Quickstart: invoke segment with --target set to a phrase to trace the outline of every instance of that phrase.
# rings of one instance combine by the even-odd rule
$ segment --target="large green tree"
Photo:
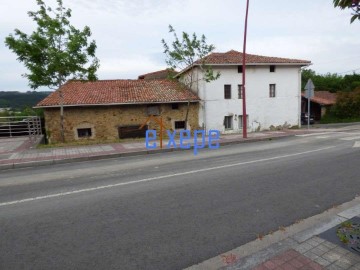
[[[23,63],[28,70],[28,73],[22,75],[29,80],[29,86],[34,89],[44,86],[54,89],[59,89],[60,106],[61,140],[65,141],[64,130],[64,119],[63,96],[61,87],[68,79],[93,80],[97,79],[96,72],[99,66],[99,60],[95,57],[96,45],[95,40],[87,41],[91,34],[90,28],[87,26],[80,30],[71,25],[69,20],[71,16],[71,9],[65,8],[62,0],[57,0],[57,7],[54,9],[48,6],[41,0],[36,0],[39,10],[35,12],[31,11],[27,13],[37,24],[37,29],[29,35],[17,29],[5,39],[5,44],[18,56],[18,60]]]
[[[334,6],[343,9],[352,9],[353,13],[350,21],[351,23],[355,21],[356,19],[360,20],[360,0],[333,0]]]
[[[206,64],[206,56],[215,50],[215,46],[211,44],[207,44],[205,35],[201,35],[199,39],[195,32],[191,35],[183,31],[180,39],[178,36],[174,28],[169,24],[169,31],[173,36],[173,41],[169,44],[162,38],[162,43],[164,48],[164,52],[166,56],[166,62],[170,69],[173,70],[181,71],[185,70],[187,72],[181,73],[180,80],[184,85],[197,91],[197,87],[193,86],[201,80],[208,82],[216,80],[220,77],[220,72],[214,72],[211,65]],[[193,68],[195,64],[202,72],[202,76],[198,76],[194,68]],[[187,122],[190,101],[188,103],[188,107],[185,119],[185,122]]]
[[[310,69],[303,69],[302,72],[302,88],[303,90],[309,78],[311,79],[316,87],[316,90],[320,90],[334,92],[350,92],[354,90],[358,87],[360,87],[360,74],[352,73],[354,74],[349,74],[344,76],[334,73],[318,74],[314,71]]]

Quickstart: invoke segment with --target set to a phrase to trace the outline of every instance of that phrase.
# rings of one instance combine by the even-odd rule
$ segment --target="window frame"
[[[179,103],[172,103],[171,106],[172,110],[179,110]]]
[[[80,139],[87,138],[91,138],[93,136],[93,132],[92,128],[77,128],[77,137]],[[80,132],[84,132],[84,134],[86,133],[87,135],[81,135],[82,133]],[[90,131],[89,133],[87,132]]]
[[[270,65],[269,71],[272,73],[275,73],[276,71],[276,66],[274,65]]]
[[[225,116],[224,119],[224,126],[225,130],[233,130],[233,116]],[[227,127],[227,124],[230,124],[230,127]]]
[[[161,113],[161,109],[160,105],[156,104],[155,105],[151,104],[153,105],[147,105],[146,110],[147,115],[150,116],[150,115],[159,116]]]
[[[232,93],[231,84],[225,84],[224,87],[224,99],[231,99],[232,97]]]
[[[243,129],[243,115],[238,115],[239,129]],[[247,121],[246,120],[247,124],[247,129],[249,126],[249,115],[246,115]]]
[[[174,121],[174,130],[186,130],[186,121],[182,121],[181,120],[177,121]],[[178,125],[179,123],[183,123],[183,128],[181,128],[177,127],[177,123]]]
[[[269,84],[269,97],[271,98],[275,98],[276,96],[276,84]]]
[[[238,73],[243,73],[243,66],[242,65],[238,65]]]
[[[242,89],[243,91],[242,87],[243,89],[243,84],[238,84],[238,99],[243,99],[243,92]]]

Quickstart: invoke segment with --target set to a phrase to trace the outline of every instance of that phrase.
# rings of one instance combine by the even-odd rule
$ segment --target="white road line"
[[[352,137],[348,137],[340,138],[340,140],[344,140],[347,141],[352,140],[356,140],[360,139],[360,136],[356,136]]]
[[[353,148],[359,148],[360,146],[360,141],[356,141],[353,146]]]
[[[301,137],[307,137],[311,136],[326,135],[341,133],[344,133],[342,132],[317,132],[319,133],[304,134],[296,135],[294,136]]]
[[[351,133],[343,131],[327,131],[323,132],[317,132],[306,134],[299,134],[294,136],[299,137],[306,137],[322,135],[340,134],[349,134],[354,135],[354,134],[356,135],[357,133]]]
[[[119,183],[115,184],[100,186],[92,188],[83,189],[66,192],[30,198],[0,203],[0,207],[17,204],[34,201],[65,196],[75,194],[82,193],[104,189],[140,183],[144,182],[148,182],[161,179],[192,174],[209,171],[232,167],[249,164],[257,163],[261,162],[274,160],[291,157],[307,154],[313,153],[330,149],[337,147],[332,145],[331,147],[327,147],[314,150],[279,156],[243,162],[225,165],[208,168],[190,171],[179,173],[160,176],[132,181]]]

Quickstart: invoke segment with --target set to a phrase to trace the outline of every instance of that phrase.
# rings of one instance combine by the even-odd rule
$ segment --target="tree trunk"
[[[65,142],[64,125],[64,110],[63,103],[64,103],[62,91],[59,87],[60,106],[60,130],[61,142],[63,143]]]
[[[190,101],[188,101],[187,106],[187,108],[185,120],[185,127],[187,127],[188,116],[190,107]]]
[[[62,76],[60,73],[58,76],[58,87],[60,103],[60,132],[61,142],[63,143],[65,142],[64,125],[64,101],[62,89],[61,90],[62,84]]]

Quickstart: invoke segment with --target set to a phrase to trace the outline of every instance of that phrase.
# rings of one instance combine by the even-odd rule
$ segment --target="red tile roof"
[[[328,91],[315,91],[314,93],[314,97],[310,99],[313,102],[317,103],[321,105],[332,105],[336,103],[336,93],[332,93]],[[305,97],[305,93],[302,93],[302,97],[306,98]]]
[[[155,103],[187,102],[188,101],[196,102],[200,100],[199,97],[183,86],[179,82],[170,80],[157,80],[101,80],[92,82],[88,81],[81,81],[73,80],[69,81],[61,87],[64,99],[64,106],[99,105],[134,104]],[[58,107],[60,103],[58,89],[36,105],[39,107]]]
[[[177,71],[170,69],[163,69],[165,70],[161,70],[145,74],[141,75],[138,76],[138,79],[166,79],[170,76],[168,75],[176,75]]]
[[[249,64],[292,64],[307,65],[311,64],[311,61],[295,59],[262,56],[258,55],[246,54],[246,63]],[[206,64],[238,64],[236,65],[242,64],[243,53],[233,50],[223,53],[212,53],[204,58]],[[200,64],[201,62],[199,59],[195,64]]]

